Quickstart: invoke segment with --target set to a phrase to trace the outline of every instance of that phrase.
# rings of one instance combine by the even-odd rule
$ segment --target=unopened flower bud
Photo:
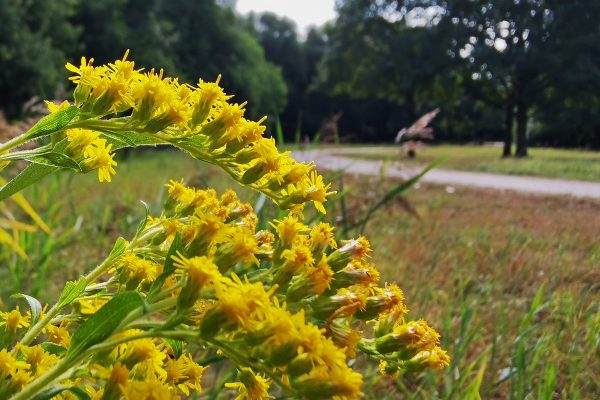
[[[449,365],[450,361],[450,358],[446,352],[439,347],[436,346],[429,350],[421,351],[409,360],[405,362],[403,366],[408,370],[412,372],[418,372],[423,370],[426,368],[431,368],[436,370],[440,370]]]
[[[359,239],[349,240],[344,243],[342,247],[331,253],[328,258],[328,263],[335,272],[343,268],[350,262],[354,260],[359,260],[365,257],[370,251],[370,245],[367,239],[361,236]]]

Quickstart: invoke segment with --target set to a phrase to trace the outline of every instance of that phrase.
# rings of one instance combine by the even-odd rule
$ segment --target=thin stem
[[[27,142],[29,139],[26,134],[27,133],[24,133],[20,135],[15,137],[4,143],[0,144],[0,153],[2,153]]]
[[[65,372],[70,369],[72,365],[79,360],[72,360],[64,358],[51,368],[39,377],[35,379],[12,397],[10,400],[27,400],[31,399],[46,386],[51,383]]]
[[[262,366],[260,362],[249,364],[242,361],[244,356],[227,344],[215,339],[207,339],[206,341],[219,348],[229,358],[233,360],[235,364],[249,367],[255,370],[259,370],[269,377],[274,382],[285,392],[291,396],[298,397],[298,393],[291,387],[283,382],[278,376],[274,374],[266,367]]]
[[[43,329],[61,310],[65,306],[61,306],[58,302],[52,306],[52,307],[36,324],[31,327],[23,337],[19,343],[23,345],[29,345],[37,336]]]
[[[31,327],[21,340],[19,344],[26,345],[31,343],[39,334],[48,323],[64,308],[70,304],[61,304],[57,301],[52,307],[36,324]],[[107,269],[111,266],[114,261],[114,259],[107,258],[91,272],[84,276],[86,283],[91,283]]]
[[[165,299],[157,302],[149,306],[149,312],[154,312],[161,311],[165,309],[175,306],[177,302],[177,298],[175,297],[172,297]]]
[[[38,154],[42,154],[47,151],[51,149],[51,146],[46,145],[32,150],[25,150],[12,152],[4,154],[0,154],[0,160],[19,160],[27,157],[34,156]]]

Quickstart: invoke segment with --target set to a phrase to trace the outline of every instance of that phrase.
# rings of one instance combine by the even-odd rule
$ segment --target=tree
[[[600,148],[600,26],[597,21],[597,17],[600,13],[600,3],[592,0],[580,1],[560,2],[553,7],[553,31],[556,32],[553,43],[553,52],[558,55],[553,64],[546,65],[549,83],[544,93],[544,98],[539,107],[539,112],[542,128],[535,139],[546,145],[572,146]]]
[[[416,7],[409,9],[401,2],[391,0],[374,2],[366,0],[347,0],[338,2],[339,17],[330,35],[329,51],[324,59],[322,81],[335,94],[344,94],[357,98],[375,98],[391,102],[402,106],[404,125],[415,120],[423,109],[429,109],[440,104],[431,104],[431,92],[436,84],[436,78],[452,69],[453,62],[446,52],[446,37],[438,26],[440,9]]]
[[[527,156],[527,143],[528,123],[532,110],[548,82],[547,65],[555,62],[556,54],[552,52],[551,44],[557,34],[552,29],[554,13],[548,0],[491,0],[485,1],[463,0],[449,0],[443,3],[446,23],[454,26],[454,50],[470,67],[472,80],[480,81],[486,88],[481,92],[488,92],[488,98],[499,99],[505,110],[505,143],[503,155],[508,157],[511,148],[513,119],[516,123],[516,156],[521,157]]]
[[[295,23],[289,19],[268,12],[260,14],[251,13],[247,18],[247,28],[257,39],[264,50],[266,59],[281,68],[287,91],[286,106],[278,116],[284,132],[295,132],[301,129],[302,110],[305,103],[306,91],[309,83],[306,68],[304,49],[298,38]]]
[[[64,59],[82,48],[77,44],[80,30],[68,20],[76,11],[77,2],[73,0],[66,1],[58,0],[33,0],[23,1],[9,0],[2,2],[0,9],[0,38],[0,66],[0,108],[6,110],[9,116],[15,116],[20,113],[22,104],[36,95],[46,99],[54,96],[56,88],[66,75],[64,68]]]

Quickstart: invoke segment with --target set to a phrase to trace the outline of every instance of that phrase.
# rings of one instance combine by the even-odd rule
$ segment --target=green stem
[[[19,343],[23,345],[29,345],[38,335],[43,329],[64,307],[57,302],[52,307],[36,324],[31,327],[23,337]]]
[[[21,340],[19,344],[25,345],[29,345],[39,334],[48,323],[64,308],[69,304],[61,304],[57,301],[52,307],[36,324],[31,327]],[[107,269],[111,266],[114,261],[114,259],[107,258],[91,272],[84,276],[84,278],[87,284],[91,283]]]
[[[170,297],[152,304],[149,308],[149,312],[154,312],[161,311],[168,308],[176,306],[177,302],[177,298],[175,297]]]
[[[30,400],[38,393],[72,367],[72,364],[79,360],[70,360],[65,358],[60,361],[50,369],[27,385],[19,392],[14,395],[10,400]]]
[[[4,143],[0,144],[0,153],[3,153],[13,148],[21,145],[28,141],[29,139],[26,134],[27,133],[25,133],[15,137]]]
[[[15,160],[19,160],[47,152],[47,151],[51,150],[51,146],[46,145],[32,150],[25,150],[12,152],[4,154],[0,154],[0,160],[8,160],[10,161]]]
[[[243,362],[244,356],[238,352],[238,351],[227,344],[215,339],[208,339],[207,342],[212,344],[217,347],[229,358],[237,365],[249,367],[254,370],[258,370],[266,375],[282,389],[287,394],[295,398],[299,398],[298,393],[291,387],[283,382],[281,378],[271,372],[270,369],[264,366],[259,362],[248,364],[247,362]]]
[[[30,399],[62,375],[72,367],[77,365],[81,360],[86,358],[93,354],[93,353],[111,349],[123,343],[138,339],[156,336],[154,332],[150,331],[136,335],[124,337],[110,341],[105,342],[91,347],[86,351],[80,355],[74,358],[63,358],[60,362],[27,385],[18,393],[13,396],[10,400],[28,400]]]

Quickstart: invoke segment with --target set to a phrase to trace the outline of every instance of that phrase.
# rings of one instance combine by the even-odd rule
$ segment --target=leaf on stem
[[[144,307],[144,302],[139,293],[132,291],[117,294],[76,330],[72,337],[71,346],[68,350],[64,358],[70,359],[75,358],[92,346],[102,342],[112,335],[130,313],[135,311]]]

